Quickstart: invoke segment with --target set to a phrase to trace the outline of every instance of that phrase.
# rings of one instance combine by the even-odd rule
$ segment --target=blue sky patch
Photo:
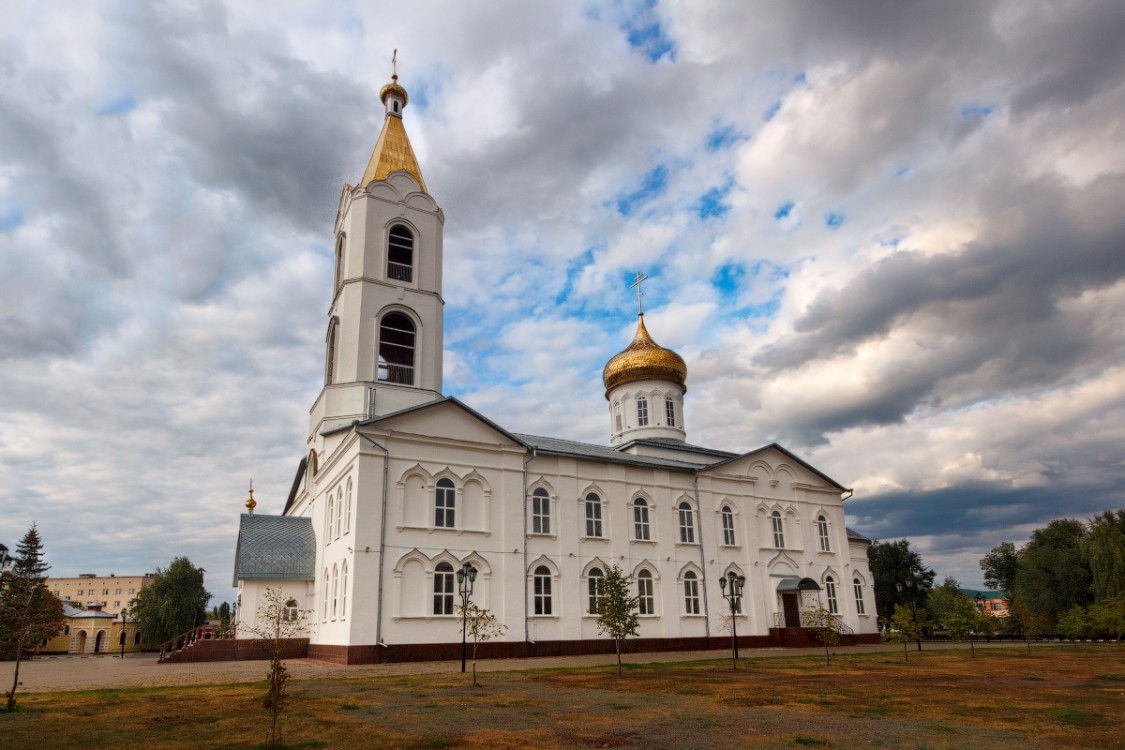
[[[649,61],[654,63],[666,56],[671,60],[675,61],[675,49],[673,41],[668,37],[655,12],[656,0],[645,0],[635,13],[625,18],[620,27],[625,33],[629,45],[643,53]]]
[[[723,201],[730,189],[730,182],[724,187],[714,187],[707,191],[701,198],[698,211],[701,219],[718,218],[722,217],[730,210],[730,206]]]
[[[741,132],[732,124],[728,124],[720,126],[718,125],[708,134],[705,142],[707,150],[713,152],[728,148],[742,141],[746,140],[748,136]]]
[[[777,99],[763,114],[763,120],[767,122],[772,120],[780,110],[782,103],[780,99]]]
[[[825,223],[828,228],[833,230],[838,228],[845,222],[845,215],[841,212],[828,212],[825,217]]]
[[[18,209],[12,209],[12,210],[0,215],[0,232],[12,231],[25,223],[25,218],[23,213]]]
[[[798,85],[802,85],[807,83],[807,76],[805,71],[803,71],[794,76],[793,82]]]
[[[795,205],[794,201],[790,200],[778,207],[774,214],[775,219],[781,220],[787,218],[791,213]]]
[[[737,295],[747,271],[740,263],[729,262],[718,268],[712,277],[711,282],[724,298],[729,298]]]
[[[994,111],[993,107],[985,105],[966,105],[961,108],[960,113],[961,117],[967,119],[983,119],[989,115]]]
[[[102,116],[118,116],[126,114],[135,108],[137,103],[135,97],[130,91],[113,99],[108,100],[99,105],[95,109],[95,114]]]
[[[634,192],[619,196],[616,201],[617,210],[623,216],[630,216],[640,205],[663,192],[667,186],[668,168],[663,165],[657,165],[645,176],[641,187]]]

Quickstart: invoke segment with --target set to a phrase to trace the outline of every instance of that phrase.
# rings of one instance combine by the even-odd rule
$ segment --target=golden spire
[[[645,380],[656,380],[674,383],[686,392],[687,367],[683,359],[675,352],[660,346],[652,339],[644,324],[641,285],[648,277],[638,272],[630,288],[636,287],[638,296],[638,323],[635,335],[628,347],[610,359],[603,371],[603,381],[608,399],[610,391],[620,385]]]
[[[384,180],[395,171],[404,170],[413,176],[420,184],[422,191],[427,190],[416,158],[402,122],[402,111],[408,103],[408,95],[405,89],[398,84],[397,67],[397,48],[392,58],[393,71],[392,81],[380,89],[380,100],[386,107],[385,120],[366,169],[359,185],[364,186],[374,180]]]
[[[250,481],[249,496],[245,503],[245,507],[247,508],[249,514],[252,515],[255,508],[257,504],[253,497],[253,493],[252,478]]]

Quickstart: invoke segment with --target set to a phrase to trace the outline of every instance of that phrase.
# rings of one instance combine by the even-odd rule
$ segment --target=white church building
[[[613,642],[598,633],[595,609],[605,571],[615,565],[631,576],[638,601],[639,637],[629,640],[631,650],[727,648],[730,611],[718,581],[730,573],[746,578],[737,626],[741,646],[808,644],[801,613],[821,605],[838,616],[857,642],[877,640],[876,614],[867,557],[868,540],[845,527],[844,501],[852,492],[776,443],[740,454],[689,444],[684,399],[688,369],[679,355],[654,343],[640,314],[634,341],[604,366],[610,446],[511,432],[442,391],[443,313],[442,283],[444,214],[424,182],[401,119],[409,98],[395,78],[380,91],[387,114],[369,163],[357,186],[344,185],[335,227],[335,271],[326,336],[324,386],[311,407],[306,449],[281,516],[257,514],[251,498],[241,519],[235,565],[240,637],[244,638],[267,588],[282,589],[297,607],[311,611],[308,656],[343,663],[457,658],[462,643],[456,572],[467,562],[476,572],[471,601],[491,611],[507,628],[504,636],[481,646],[483,656],[531,656],[611,651]]]

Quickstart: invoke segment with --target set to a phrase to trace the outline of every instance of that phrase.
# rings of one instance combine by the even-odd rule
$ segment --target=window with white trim
[[[616,432],[619,433],[623,431],[623,417],[621,404],[619,402],[615,402],[613,408],[616,428]]]
[[[676,427],[675,406],[674,400],[670,397],[666,397],[665,401],[666,421],[668,427]]]
[[[329,594],[329,589],[330,581],[328,568],[324,568],[323,587],[322,620],[326,622],[328,620],[329,604],[330,595]]]
[[[647,570],[642,570],[637,574],[638,600],[638,614],[643,615],[655,615],[655,602],[653,577],[651,572]]]
[[[836,583],[832,576],[827,576],[825,584],[826,595],[829,613],[834,614],[838,614],[838,605]]]
[[[534,614],[541,616],[553,615],[551,581],[551,571],[545,566],[541,565],[535,568],[533,576],[533,592]]]
[[[636,498],[633,503],[634,515],[634,539],[640,541],[650,541],[651,537],[649,508],[647,502],[642,498]]]
[[[335,513],[335,500],[334,495],[330,494],[328,498],[325,519],[325,544],[327,545],[332,539],[333,524]]]
[[[340,618],[341,620],[346,619],[347,611],[348,572],[348,565],[346,560],[342,563],[341,580],[341,599]]]
[[[447,562],[442,562],[435,567],[434,578],[433,615],[454,615],[454,581],[455,575],[452,565]]]
[[[774,547],[781,549],[785,547],[783,520],[779,511],[774,510],[771,514],[771,522],[772,526]]]
[[[387,275],[389,280],[408,282],[412,282],[414,235],[408,228],[402,225],[395,225],[389,230],[388,241],[388,270]]]
[[[455,504],[456,492],[453,482],[447,478],[443,478],[437,481],[435,489],[435,517],[434,526],[438,528],[455,528]]]
[[[602,508],[602,502],[600,497],[596,493],[590,492],[585,499],[584,504],[586,531],[586,537],[599,538],[603,537]]]
[[[700,614],[700,603],[698,579],[695,573],[691,571],[686,571],[683,576],[684,590],[684,598],[685,614],[692,615],[696,615]]]
[[[551,534],[550,519],[550,499],[548,491],[541,487],[535,489],[532,494],[532,533],[539,534]]]
[[[349,533],[351,529],[352,503],[352,497],[353,493],[352,484],[352,480],[349,478],[347,482],[344,532]]]
[[[853,586],[857,612],[860,616],[865,614],[865,606],[863,588],[863,583],[858,577],[853,580]]]
[[[729,505],[723,505],[721,512],[721,518],[723,537],[723,544],[726,546],[735,546],[736,542],[734,516],[733,512]]]
[[[334,565],[332,569],[332,591],[331,614],[331,619],[335,620],[337,618],[338,596],[338,568]]]
[[[339,538],[341,536],[343,520],[344,503],[343,492],[343,488],[339,488],[337,491],[337,506],[335,524],[335,538]]]
[[[820,550],[826,552],[830,551],[830,545],[827,518],[823,515],[817,516],[817,530]]]
[[[604,574],[600,568],[596,567],[590,569],[587,579],[588,611],[591,614],[597,614],[600,602],[605,595]]]
[[[377,368],[377,380],[406,385],[414,385],[414,361],[416,338],[416,329],[412,320],[402,312],[391,312],[383,317],[379,329],[379,344]]]
[[[637,423],[639,427],[647,426],[649,417],[648,414],[648,406],[647,399],[643,396],[638,398],[636,403],[637,411]]]
[[[690,503],[683,501],[678,505],[678,514],[680,537],[680,542],[686,544],[695,544],[694,513]]]

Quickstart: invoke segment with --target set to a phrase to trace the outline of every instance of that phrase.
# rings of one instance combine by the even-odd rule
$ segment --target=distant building
[[[117,616],[122,609],[129,609],[131,600],[136,597],[141,588],[149,584],[153,579],[152,574],[125,576],[101,576],[91,573],[86,573],[74,578],[50,578],[47,585],[53,593],[65,602],[69,601],[75,608],[86,610],[97,605],[102,612]]]
[[[1008,617],[1010,612],[1008,599],[1003,592],[990,590],[960,589],[961,593],[969,597],[976,604],[977,608],[995,617],[1002,618]]]
[[[105,611],[97,604],[85,608],[74,606],[71,602],[64,601],[65,624],[61,633],[48,641],[40,650],[46,653],[93,654],[110,652],[119,653],[123,644],[126,651],[138,651],[141,647],[140,629],[136,622]]]

